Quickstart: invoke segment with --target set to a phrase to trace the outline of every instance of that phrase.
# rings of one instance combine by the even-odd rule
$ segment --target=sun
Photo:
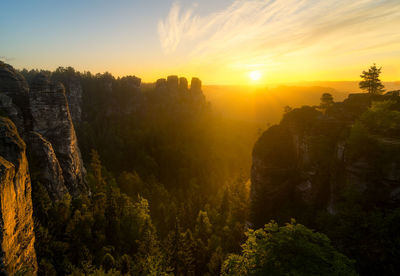
[[[262,75],[260,71],[256,70],[257,71],[253,71],[249,72],[249,77],[252,81],[256,81],[260,80],[260,79]]]

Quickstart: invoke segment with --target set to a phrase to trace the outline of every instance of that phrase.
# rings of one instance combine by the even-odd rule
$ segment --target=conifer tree
[[[377,67],[375,63],[367,70],[369,71],[363,71],[360,77],[363,79],[359,84],[360,89],[367,91],[368,93],[373,95],[380,94],[385,91],[384,90],[384,86],[379,78],[381,71],[382,67],[378,68]]]

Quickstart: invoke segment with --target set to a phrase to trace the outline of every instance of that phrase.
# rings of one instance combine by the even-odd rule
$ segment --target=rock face
[[[4,93],[0,93],[0,116],[6,116],[10,118],[15,124],[21,132],[21,134],[24,130],[24,119],[21,110],[14,103],[11,97],[7,95]]]
[[[24,134],[25,129],[30,129],[30,116],[28,107],[29,105],[29,88],[27,83],[21,74],[15,71],[13,67],[0,61],[0,115],[6,116],[13,120],[18,129],[21,134]]]
[[[287,113],[279,125],[273,126],[263,133],[255,145],[253,151],[253,159],[251,175],[252,184],[251,189],[251,198],[254,221],[257,226],[261,225],[272,219],[287,221],[292,217],[305,220],[311,217],[316,210],[326,210],[334,213],[334,204],[339,190],[338,183],[345,183],[345,164],[343,160],[339,160],[343,145],[341,134],[345,132],[345,124],[329,116],[325,116],[320,112],[311,107],[303,107]]]
[[[50,82],[46,76],[38,74],[32,82],[31,89],[29,94],[30,110],[32,117],[32,130],[40,134],[46,140],[50,142],[53,148],[63,172],[65,185],[72,196],[78,196],[82,193],[88,190],[84,180],[85,171],[83,165],[79,148],[77,143],[77,139],[65,95],[65,90],[63,84]],[[46,159],[51,159],[51,156]]]
[[[165,78],[161,78],[157,80],[155,85],[156,89],[165,89],[167,86],[167,80]]]
[[[182,92],[187,92],[188,90],[188,82],[186,78],[184,77],[180,77],[179,80],[179,91]]]
[[[0,199],[1,203],[0,216],[0,236],[1,248],[0,263],[2,268],[11,275],[24,268],[29,268],[34,275],[37,271],[37,264],[34,246],[35,237],[34,232],[34,223],[32,217],[31,185],[27,159],[25,153],[26,147],[24,142],[19,135],[17,129],[13,123],[8,119],[0,117]]]
[[[71,117],[74,124],[79,123],[81,122],[82,110],[81,111],[82,101],[82,87],[78,78],[75,77],[68,80],[67,83],[66,95],[70,112]]]
[[[172,91],[177,91],[178,89],[178,76],[174,75],[172,75],[167,77],[167,87]]]
[[[10,118],[14,123],[27,144],[31,165],[40,164],[34,168],[40,180],[46,187],[53,201],[62,198],[68,190],[74,196],[78,196],[82,191],[86,191],[86,186],[84,180],[85,171],[81,159],[71,115],[69,108],[73,111],[74,120],[79,122],[81,118],[82,89],[78,78],[71,74],[62,79],[68,86],[68,95],[69,102],[67,101],[64,88],[61,84],[50,82],[48,78],[42,74],[35,77],[31,85],[31,93],[24,77],[7,64],[0,62],[0,115]]]
[[[194,76],[191,80],[191,83],[190,92],[193,98],[197,100],[197,101],[201,101],[205,102],[205,97],[202,91],[201,86],[202,88],[202,84],[201,80],[195,77]]]
[[[34,236],[32,214],[31,184],[26,153],[28,148],[29,167],[34,169],[35,176],[46,188],[51,198],[55,201],[61,199],[68,193],[76,197],[88,191],[84,178],[85,173],[72,120],[79,122],[81,118],[82,89],[78,79],[73,76],[63,80],[68,87],[67,100],[63,84],[50,82],[47,76],[41,74],[37,75],[32,82],[30,90],[23,76],[7,64],[0,62],[0,116],[4,116],[10,119],[0,117],[0,200],[1,204],[0,217],[0,240],[1,244],[0,259],[0,273],[8,273],[12,275],[22,268],[27,268],[35,275],[37,270],[36,257],[34,249]]]
[[[193,77],[191,81],[191,88],[190,88],[192,92],[196,92],[200,90],[201,90],[202,83],[201,80],[195,77]]]
[[[312,219],[318,211],[324,210],[332,214],[336,214],[336,207],[344,190],[350,189],[365,197],[373,197],[387,204],[398,204],[400,197],[400,139],[383,137],[373,133],[374,140],[380,145],[375,150],[372,158],[370,152],[357,156],[349,154],[354,150],[354,145],[348,142],[353,123],[367,110],[372,98],[362,94],[352,95],[342,103],[338,103],[324,114],[316,109],[307,106],[293,110],[285,114],[280,124],[271,127],[263,133],[254,146],[251,176],[251,198],[253,222],[257,228],[272,219],[284,222],[293,217],[305,222]],[[376,100],[387,100],[383,97]]]
[[[34,169],[38,174],[37,179],[46,187],[50,197],[53,201],[60,200],[68,193],[68,189],[66,187],[64,183],[63,171],[60,165],[53,148],[51,143],[44,138],[41,134],[32,131],[29,135],[30,155],[30,167]]]

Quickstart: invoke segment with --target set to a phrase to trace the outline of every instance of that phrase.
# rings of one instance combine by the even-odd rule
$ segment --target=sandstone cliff
[[[60,83],[56,83],[50,82],[48,78],[42,74],[38,74],[32,82],[29,97],[29,106],[32,119],[32,130],[40,134],[46,140],[50,142],[54,150],[55,154],[62,169],[65,185],[72,196],[78,196],[83,192],[87,193],[87,187],[84,178],[85,172],[74,128],[66,99],[64,86]],[[57,193],[62,194],[63,187],[60,185],[60,189]],[[46,160],[52,160],[53,158],[49,156]]]
[[[71,118],[74,124],[81,122],[81,116],[82,112],[81,108],[82,104],[82,89],[81,84],[78,78],[76,77],[71,77],[71,78],[67,80],[66,89],[66,95],[70,112],[71,116]]]
[[[40,134],[36,132],[32,131],[29,135],[28,139],[30,147],[29,146],[30,159],[30,168],[36,172],[36,179],[42,183],[46,188],[50,197],[53,201],[60,200],[68,193],[68,189],[66,188],[63,175],[63,171],[60,165],[54,150],[52,144],[48,141]]]
[[[311,219],[320,211],[326,211],[334,215],[339,198],[345,189],[352,189],[359,192],[365,197],[380,194],[380,200],[387,203],[398,201],[400,190],[400,159],[396,153],[400,151],[400,139],[393,137],[389,138],[375,134],[362,134],[373,138],[375,147],[368,146],[365,153],[353,154],[358,143],[349,141],[353,129],[353,125],[368,108],[373,100],[381,101],[389,99],[384,96],[372,98],[364,94],[352,95],[342,103],[337,103],[324,113],[313,107],[304,107],[293,110],[285,115],[280,124],[273,126],[263,133],[254,146],[251,176],[252,185],[251,190],[252,210],[256,226],[262,225],[271,219],[279,219],[283,222],[293,217],[303,220]],[[399,101],[398,97],[393,101]]]
[[[34,238],[32,214],[31,184],[28,167],[34,171],[36,179],[45,186],[52,200],[60,200],[68,193],[75,197],[88,192],[84,178],[85,173],[70,112],[72,109],[74,121],[80,122],[81,116],[81,107],[82,89],[79,81],[73,74],[67,79],[69,104],[62,84],[49,81],[48,77],[40,74],[33,78],[30,90],[24,77],[20,74],[10,65],[0,62],[0,115],[10,119],[0,118],[0,178],[1,188],[0,192],[1,210],[1,261],[0,267],[6,272],[13,274],[19,270],[27,268],[35,275],[37,268],[34,247]],[[29,165],[25,154],[28,150]]]
[[[36,274],[37,268],[36,256],[34,248],[35,235],[34,234],[34,224],[32,214],[31,185],[27,159],[25,154],[26,148],[25,144],[19,135],[17,129],[13,123],[8,119],[0,117],[0,199],[1,203],[0,212],[0,222],[1,226],[0,237],[2,255],[0,261],[4,270],[13,276],[18,270],[29,269],[31,273]]]
[[[27,83],[21,74],[20,74],[11,66],[0,61],[0,115],[8,117],[12,120],[17,127],[21,135],[23,135],[26,129],[30,128],[29,100],[29,88]]]
[[[14,122],[27,145],[31,167],[35,165],[35,171],[39,181],[43,182],[50,196],[54,200],[61,199],[68,190],[74,196],[79,196],[81,192],[87,191],[84,179],[85,172],[77,143],[76,137],[71,115],[70,108],[73,112],[74,120],[79,122],[81,118],[81,106],[82,90],[79,80],[74,72],[67,71],[68,74],[55,74],[55,79],[61,79],[68,87],[67,95],[70,102],[67,101],[64,88],[60,83],[52,82],[45,76],[40,74],[31,81],[31,91],[22,75],[17,72],[12,66],[0,62],[0,115],[10,118]]]

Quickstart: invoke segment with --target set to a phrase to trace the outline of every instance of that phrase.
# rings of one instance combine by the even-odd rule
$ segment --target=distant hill
[[[289,83],[286,85],[291,86],[303,86],[301,87],[308,86],[315,86],[330,87],[340,92],[345,92],[349,93],[362,92],[359,88],[359,82],[357,81],[314,81],[312,82],[301,82]],[[383,82],[384,85],[386,90],[387,91],[400,89],[400,81],[393,81],[391,82]]]
[[[211,102],[214,110],[224,116],[233,119],[257,123],[261,128],[265,128],[269,124],[273,124],[278,123],[282,115],[285,106],[295,107],[299,107],[303,105],[315,105],[319,104],[322,93],[331,93],[336,101],[341,101],[345,99],[348,94],[361,92],[356,81],[330,82],[324,82],[308,82],[290,83],[286,85],[280,85],[273,87],[239,86],[217,85],[204,85],[203,90],[207,100]],[[400,82],[385,82],[385,87],[387,91],[400,89]]]

